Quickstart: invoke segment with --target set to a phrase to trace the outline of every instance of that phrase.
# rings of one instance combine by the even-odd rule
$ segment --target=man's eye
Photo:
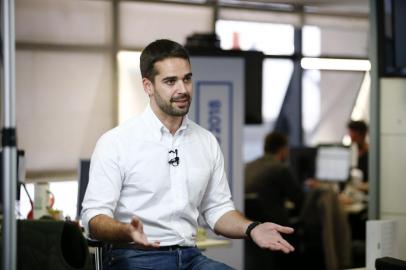
[[[185,84],[187,82],[191,82],[192,81],[192,77],[185,77],[184,80]]]
[[[167,79],[166,84],[170,85],[174,85],[176,81],[177,80],[168,80]]]

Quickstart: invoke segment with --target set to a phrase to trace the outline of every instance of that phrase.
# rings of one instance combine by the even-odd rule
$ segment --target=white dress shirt
[[[149,241],[160,241],[161,246],[173,245],[178,244],[188,246],[195,245],[197,226],[197,219],[200,211],[208,224],[212,229],[219,218],[227,212],[235,209],[233,204],[225,172],[223,156],[216,139],[211,133],[185,117],[180,127],[173,136],[148,106],[141,116],[134,118],[104,134],[98,141],[91,160],[89,181],[83,204],[82,219],[85,230],[89,233],[88,226],[89,220],[98,214],[103,214],[122,222],[128,223],[134,215],[138,216],[144,224],[144,231]],[[171,165],[167,162],[176,156],[169,151],[177,149],[179,160],[178,166]]]

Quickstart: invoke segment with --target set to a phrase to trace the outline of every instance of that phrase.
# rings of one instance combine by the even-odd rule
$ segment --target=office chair
[[[89,238],[87,238],[87,242],[88,246],[94,248],[94,269],[97,270],[102,270],[103,268],[102,254],[103,242],[98,240],[94,240]]]
[[[78,176],[79,176],[78,183],[78,188],[77,211],[77,219],[80,220],[80,215],[82,208],[82,203],[89,180],[90,159],[83,159],[79,161]],[[102,264],[103,260],[102,255],[103,242],[98,240],[87,238],[87,242],[88,246],[94,248],[94,270],[102,270]]]
[[[405,261],[390,257],[382,257],[384,258],[379,258],[375,260],[375,264],[376,270],[406,270],[406,261]]]
[[[91,270],[92,268],[88,246],[79,227],[75,223],[66,221],[60,221],[44,219],[45,220],[17,220],[17,270],[41,270],[45,269],[62,270],[69,270],[73,269],[80,270]]]
[[[298,232],[300,240],[300,246],[301,256],[303,259],[303,263],[306,268],[329,270],[346,269],[351,263],[350,245],[351,243],[349,225],[345,215],[340,206],[337,194],[333,191],[329,189],[315,189],[308,193],[299,218],[298,225]]]

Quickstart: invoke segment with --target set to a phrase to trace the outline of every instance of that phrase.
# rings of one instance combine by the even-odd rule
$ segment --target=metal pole
[[[2,253],[3,261],[2,270],[16,270],[16,252],[17,248],[16,235],[16,220],[15,209],[16,191],[17,171],[16,167],[17,161],[15,122],[15,41],[14,18],[14,0],[3,0],[3,59],[4,81],[3,107],[4,125],[2,132],[3,160],[3,232],[3,246]]]
[[[219,19],[219,5],[218,0],[212,0],[212,11],[213,15],[212,20],[212,32],[215,33],[216,33],[216,23]]]
[[[370,8],[370,24],[369,31],[370,45],[369,58],[371,62],[371,69],[370,73],[371,79],[370,112],[370,126],[369,162],[368,166],[369,172],[369,182],[368,219],[379,219],[380,217],[380,172],[380,91],[378,67],[378,24],[379,26],[378,17],[378,0],[369,0]]]

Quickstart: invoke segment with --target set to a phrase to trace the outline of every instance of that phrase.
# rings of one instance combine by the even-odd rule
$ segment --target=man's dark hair
[[[347,127],[351,130],[359,133],[363,135],[366,135],[368,130],[368,128],[367,124],[363,121],[362,120],[356,121],[352,120],[348,123]]]
[[[182,58],[190,62],[189,55],[186,49],[181,45],[173,41],[166,39],[159,39],[149,44],[142,52],[140,58],[140,66],[141,74],[143,78],[148,78],[152,83],[154,78],[157,74],[157,72],[154,68],[154,64],[157,62],[171,57]]]
[[[288,146],[288,140],[286,135],[282,133],[278,132],[271,132],[266,136],[265,141],[264,149],[265,153],[275,154],[276,153],[281,149],[287,146]]]

